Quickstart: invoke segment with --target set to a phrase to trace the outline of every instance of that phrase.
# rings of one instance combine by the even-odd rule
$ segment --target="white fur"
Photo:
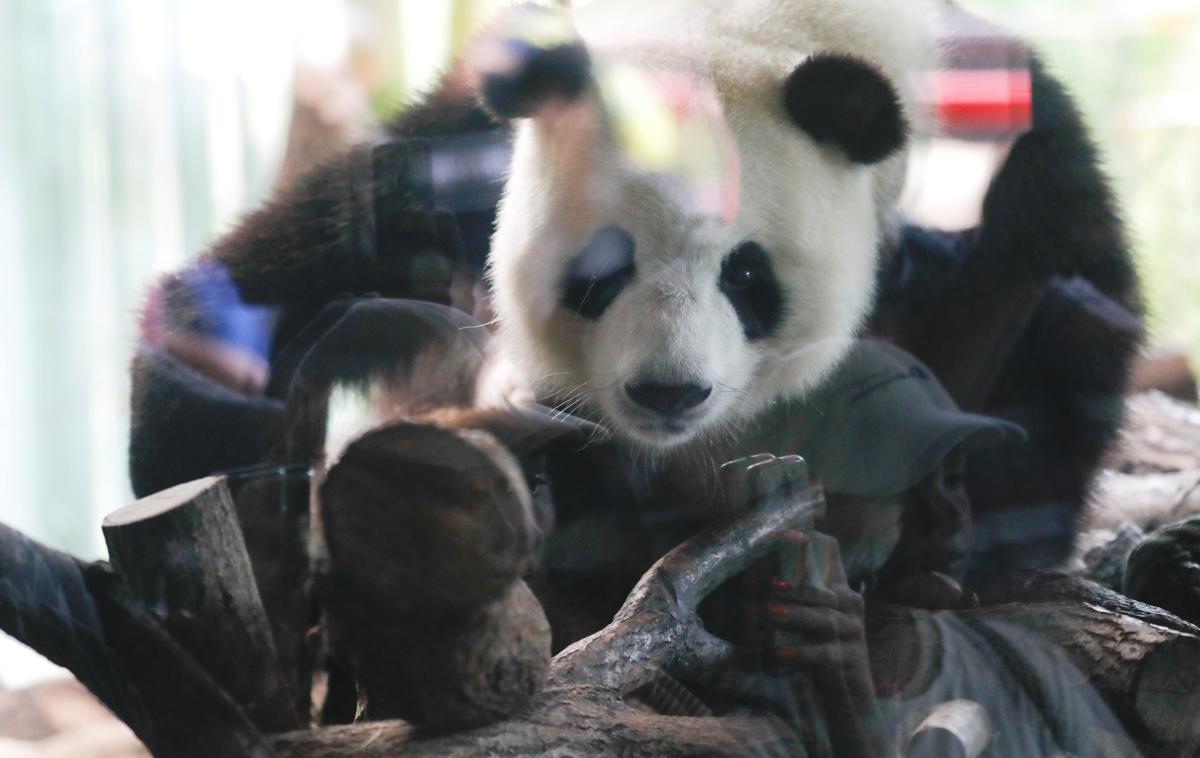
[[[489,269],[504,345],[545,397],[566,405],[579,400],[623,437],[657,448],[672,447],[750,418],[775,400],[801,394],[822,379],[843,354],[871,304],[878,245],[903,181],[904,151],[872,167],[852,163],[833,147],[818,145],[790,121],[782,107],[782,83],[795,67],[815,52],[847,52],[873,61],[899,90],[908,122],[920,132],[926,121],[917,106],[917,80],[936,58],[932,2],[917,0],[598,0],[579,12],[575,23],[598,68],[615,61],[685,71],[714,82],[740,162],[740,210],[732,223],[693,214],[670,179],[635,169],[619,152],[594,106],[559,109],[518,125],[511,172],[500,212]],[[637,276],[597,322],[589,322],[556,306],[565,269],[597,229],[611,223],[627,230],[635,239]],[[765,247],[786,294],[787,311],[781,328],[768,340],[747,342],[734,309],[717,288],[722,260],[739,242],[752,239]],[[625,382],[647,377],[663,382],[695,382],[713,386],[713,394],[681,423],[668,426],[629,401],[623,390]]]

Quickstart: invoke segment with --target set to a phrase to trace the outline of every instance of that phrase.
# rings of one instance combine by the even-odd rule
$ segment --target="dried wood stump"
[[[331,639],[350,665],[366,697],[367,713],[374,718],[398,717],[434,730],[465,729],[496,721],[524,707],[542,684],[550,660],[550,629],[543,610],[521,578],[532,557],[536,534],[529,493],[515,458],[489,434],[480,431],[445,429],[425,424],[401,423],[373,430],[351,443],[328,471],[318,493],[327,559],[319,584]]]
[[[111,563],[131,601],[146,610],[247,712],[252,721],[268,732],[279,732],[303,724],[293,707],[294,700],[284,688],[271,630],[260,599],[247,551],[228,490],[222,478],[211,477],[176,486],[138,501],[109,515],[102,523]]]

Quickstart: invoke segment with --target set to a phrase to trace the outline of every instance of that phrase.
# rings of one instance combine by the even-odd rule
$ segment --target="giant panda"
[[[1127,369],[1142,337],[1137,279],[1119,216],[1093,144],[1070,97],[1027,46],[1003,31],[968,19],[991,34],[983,65],[1028,65],[1032,104],[1030,129],[1018,136],[983,199],[980,225],[961,233],[903,225],[896,208],[908,147],[928,134],[930,117],[919,105],[921,77],[945,59],[963,58],[965,51],[936,41],[940,23],[967,15],[958,8],[926,4],[704,3],[607,4],[597,19],[578,13],[576,57],[597,70],[624,62],[705,72],[716,84],[742,165],[740,215],[697,222],[682,206],[677,187],[631,168],[608,124],[577,141],[570,120],[597,106],[600,88],[576,71],[556,82],[541,72],[535,55],[514,72],[484,80],[484,102],[493,112],[516,121],[513,160],[489,260],[501,340],[548,401],[590,415],[615,432],[614,453],[587,453],[599,462],[582,468],[569,459],[557,478],[616,500],[634,500],[661,481],[700,479],[732,449],[725,443],[821,381],[857,333],[887,338],[926,360],[965,409],[1004,416],[1031,431],[1029,444],[1001,455],[976,454],[967,469],[977,521],[972,580],[986,583],[1019,568],[1057,567],[1066,558],[1095,468],[1120,424]],[[597,466],[627,471],[625,487],[588,474]],[[642,44],[670,26],[669,44]],[[579,506],[563,492],[563,508]]]
[[[652,3],[603,0],[579,9],[548,44],[518,47],[506,68],[455,66],[437,92],[397,116],[381,144],[361,146],[294,183],[215,244],[204,261],[220,264],[246,301],[279,307],[270,356],[278,360],[335,295],[377,293],[471,307],[456,286],[458,273],[477,273],[493,225],[486,274],[504,352],[549,405],[591,417],[611,431],[617,452],[603,461],[654,470],[659,461],[707,460],[710,449],[783,400],[803,395],[828,375],[858,333],[890,337],[925,360],[967,407],[1002,413],[1049,428],[1041,453],[1018,460],[1021,485],[1027,490],[1043,478],[1068,515],[1084,505],[1088,480],[1118,421],[1124,373],[1138,342],[1138,328],[1117,318],[1114,330],[1060,320],[1054,313],[1079,302],[1137,317],[1136,281],[1111,197],[1080,119],[1060,86],[1035,62],[1034,129],[1020,139],[990,189],[979,229],[961,236],[905,226],[896,211],[909,147],[932,127],[919,95],[921,76],[941,59],[937,28],[942,2],[878,0],[664,0]],[[276,443],[289,372],[279,364],[265,396],[241,400],[172,365],[172,357],[147,349],[136,364],[131,466],[136,488],[146,493],[187,477],[254,462]],[[670,179],[629,165],[605,119],[597,79],[608,66],[680,71],[713,84],[736,153],[740,190],[735,214],[696,215]],[[447,210],[422,182],[438,144],[472,145],[475,138],[505,152],[503,195]],[[1037,311],[1021,319],[1016,348],[998,351],[1001,379],[977,394],[971,381],[951,382],[965,355],[985,344],[997,314],[1027,293]],[[568,453],[553,471],[588,482]],[[1017,491],[1006,496],[1037,501],[1042,492]]]

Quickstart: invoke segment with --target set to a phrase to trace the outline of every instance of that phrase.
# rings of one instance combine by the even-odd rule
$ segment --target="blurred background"
[[[131,499],[126,472],[128,393],[127,364],[135,343],[139,302],[156,277],[183,264],[267,195],[276,183],[345,144],[369,138],[376,123],[431,85],[441,67],[500,0],[5,0],[0,3],[0,330],[6,357],[0,380],[0,477],[5,487],[0,520],[54,547],[88,558],[104,557],[98,520]],[[1073,88],[1098,137],[1131,227],[1151,313],[1152,342],[1200,360],[1200,26],[1200,5],[1193,0],[963,0],[963,4],[1035,41],[1056,73]],[[945,227],[971,222],[938,202],[938,187],[959,196],[961,186],[986,182],[990,153],[947,145],[918,155],[913,177],[927,195],[919,202],[922,219]],[[46,667],[0,636],[0,686],[16,687],[48,675]]]

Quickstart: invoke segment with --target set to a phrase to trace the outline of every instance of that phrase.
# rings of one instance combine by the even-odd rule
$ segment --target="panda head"
[[[660,451],[738,427],[776,400],[801,394],[821,380],[843,354],[870,305],[883,219],[895,199],[914,110],[898,77],[871,57],[870,40],[838,32],[831,0],[756,4],[764,8],[801,7],[818,33],[774,43],[757,32],[722,28],[719,15],[695,14],[709,2],[633,4],[590,25],[580,18],[580,37],[546,48],[524,48],[515,67],[483,77],[484,105],[516,122],[514,153],[489,263],[494,305],[505,346],[544,399],[594,418],[623,439]],[[603,72],[619,65],[652,72],[668,69],[711,84],[735,166],[736,211],[704,208],[681,178],[631,159],[602,84]],[[636,8],[652,8],[651,18],[638,25]]]

